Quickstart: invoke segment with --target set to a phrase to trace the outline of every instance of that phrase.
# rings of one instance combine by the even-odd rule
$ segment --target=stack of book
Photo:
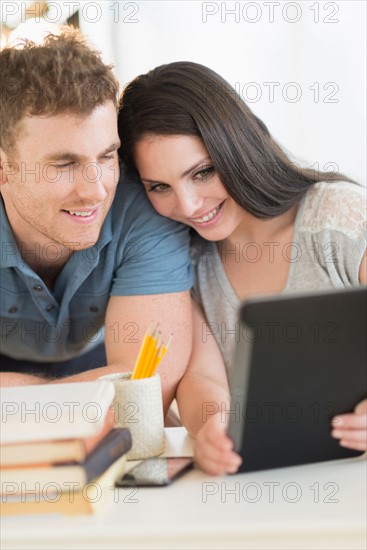
[[[115,480],[124,473],[126,452],[131,448],[131,435],[127,428],[114,428],[114,410],[110,407],[114,396],[114,384],[105,380],[70,384],[53,384],[6,388],[2,388],[0,393],[1,407],[0,430],[0,511],[2,515],[45,513],[81,514],[93,512],[102,507],[111,497]]]

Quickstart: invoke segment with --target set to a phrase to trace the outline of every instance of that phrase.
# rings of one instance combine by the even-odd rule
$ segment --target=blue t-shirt
[[[179,292],[192,288],[192,275],[189,254],[189,234],[187,228],[157,214],[147,198],[145,190],[135,176],[122,172],[113,203],[104,223],[97,243],[90,248],[72,253],[57,279],[52,292],[43,281],[29,266],[21,256],[9,224],[2,200],[0,200],[1,261],[0,272],[1,353],[13,358],[39,362],[68,360],[94,348],[104,340],[104,324],[106,308],[110,296],[127,296]],[[33,254],[30,249],[26,253]]]

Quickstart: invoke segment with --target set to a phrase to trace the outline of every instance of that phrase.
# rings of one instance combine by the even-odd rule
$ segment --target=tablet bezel
[[[363,453],[342,447],[330,434],[332,417],[337,413],[351,412],[356,404],[366,396],[366,340],[367,286],[357,288],[272,296],[248,300],[242,304],[239,314],[240,332],[232,374],[230,378],[231,402],[228,433],[234,442],[234,448],[244,459],[239,471],[246,472],[356,456]],[[285,405],[292,403],[296,415],[284,418]],[[294,329],[293,336],[285,337],[283,332],[287,324]],[[319,415],[311,408],[318,403]],[[269,330],[268,335],[262,329],[266,326]],[[316,339],[317,326],[320,333]],[[271,365],[277,365],[274,370]]]

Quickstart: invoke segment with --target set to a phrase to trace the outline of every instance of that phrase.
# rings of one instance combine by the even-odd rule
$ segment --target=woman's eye
[[[167,190],[169,187],[169,185],[165,184],[157,184],[155,185],[151,185],[148,189],[147,187],[147,192],[159,192],[157,193]]]
[[[203,168],[194,174],[194,178],[199,178],[203,181],[205,182],[210,176],[214,174],[215,170],[214,166],[209,166]]]

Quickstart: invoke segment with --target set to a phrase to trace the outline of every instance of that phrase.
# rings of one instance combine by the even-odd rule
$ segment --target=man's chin
[[[90,248],[95,245],[98,240],[97,238],[96,240],[92,241],[85,242],[81,242],[65,243],[67,247],[71,251],[73,252],[85,250]]]
[[[92,247],[97,243],[99,237],[99,233],[98,235],[94,235],[92,236],[88,239],[83,238],[78,240],[76,237],[75,240],[70,240],[63,243],[65,247],[69,249],[72,252],[80,251],[88,249]]]

